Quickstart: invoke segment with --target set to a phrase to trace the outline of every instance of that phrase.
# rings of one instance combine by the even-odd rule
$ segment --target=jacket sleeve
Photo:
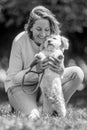
[[[10,57],[9,63],[9,67],[7,73],[7,78],[5,82],[5,84],[7,88],[13,86],[18,85],[16,84],[21,84],[23,77],[23,76],[26,72],[27,71],[30,69],[28,68],[24,70],[23,69],[23,63],[22,54],[20,42],[18,40],[14,39],[12,46]],[[37,75],[33,74],[30,74],[26,76],[26,80],[31,80],[29,81],[34,80],[38,80],[38,79]]]

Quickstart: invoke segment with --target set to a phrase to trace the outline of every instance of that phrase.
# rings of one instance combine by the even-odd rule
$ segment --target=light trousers
[[[7,92],[9,101],[11,105],[16,111],[20,111],[27,115],[28,114],[35,108],[38,109],[37,101],[36,101],[38,93],[38,91],[37,91],[33,94],[29,95],[31,94],[27,94],[29,93],[27,92],[30,91],[30,89],[28,90],[28,88],[27,88],[26,92],[24,91],[23,90],[21,86],[17,86],[19,87],[13,87],[9,88]],[[73,67],[69,67],[65,68],[64,72],[64,76],[62,80],[62,84],[64,97],[66,104],[68,103],[71,97],[76,91],[81,83],[82,83],[84,78],[84,74],[81,68],[76,66],[71,66]],[[32,87],[33,86],[29,86],[29,88]]]

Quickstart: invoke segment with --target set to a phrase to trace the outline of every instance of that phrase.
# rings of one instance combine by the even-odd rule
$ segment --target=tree
[[[7,27],[11,26],[15,24],[15,25],[20,26],[25,20],[25,16],[27,16],[29,12],[34,6],[39,5],[44,5],[53,11],[60,23],[61,21],[62,25],[62,29],[66,32],[83,32],[83,28],[86,27],[87,27],[87,0],[45,0],[22,0],[1,0],[0,3],[0,23],[5,23],[3,24]]]

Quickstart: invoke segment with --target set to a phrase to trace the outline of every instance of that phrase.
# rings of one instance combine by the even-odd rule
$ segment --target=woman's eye
[[[41,28],[38,28],[35,30],[40,31],[41,31]]]
[[[40,28],[36,28],[37,31],[42,31],[42,29]],[[48,32],[50,29],[44,29],[44,31]]]
[[[45,31],[47,32],[51,29],[47,29]]]

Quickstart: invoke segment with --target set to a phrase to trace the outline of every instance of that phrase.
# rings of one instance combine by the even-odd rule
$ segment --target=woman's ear
[[[61,47],[63,50],[67,50],[69,47],[69,40],[63,36],[61,36]]]

